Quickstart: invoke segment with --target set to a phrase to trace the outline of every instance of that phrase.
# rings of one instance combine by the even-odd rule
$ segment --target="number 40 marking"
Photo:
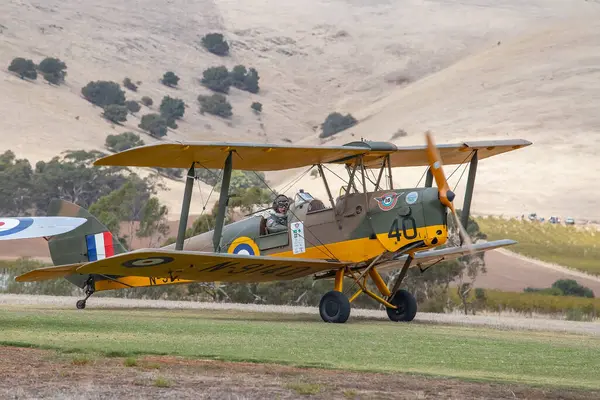
[[[417,237],[416,221],[411,216],[407,216],[402,218],[401,226],[402,230],[402,235],[400,231],[399,220],[398,218],[394,219],[392,224],[388,233],[388,238],[394,238],[399,241],[403,234],[406,239],[413,239]],[[410,231],[410,235],[407,231],[407,220],[409,225],[408,230]]]

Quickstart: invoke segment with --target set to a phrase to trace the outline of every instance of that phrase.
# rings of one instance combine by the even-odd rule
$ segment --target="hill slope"
[[[113,127],[99,116],[101,111],[81,98],[79,89],[92,80],[113,80],[120,83],[126,76],[142,83],[137,93],[127,91],[128,100],[148,95],[155,99],[154,112],[164,94],[181,98],[189,105],[178,130],[169,132],[168,140],[227,140],[280,142],[285,139],[296,142],[304,138],[316,138],[315,128],[332,110],[349,111],[364,119],[357,134],[389,136],[400,126],[415,133],[425,127],[446,127],[439,130],[440,139],[452,139],[456,133],[467,134],[471,131],[450,130],[438,98],[461,86],[449,75],[447,87],[439,88],[440,72],[423,81],[417,81],[499,41],[505,41],[547,24],[583,15],[598,15],[598,4],[583,2],[576,6],[565,0],[501,3],[482,0],[466,2],[378,2],[309,0],[304,2],[264,0],[249,3],[223,0],[189,2],[178,0],[137,3],[108,0],[101,3],[50,0],[36,3],[11,0],[0,4],[0,64],[7,66],[15,56],[29,57],[38,62],[46,56],[57,56],[68,64],[67,84],[60,87],[51,87],[42,80],[27,83],[4,70],[0,73],[0,104],[4,117],[3,146],[32,161],[49,158],[69,148],[102,149],[106,134],[138,130],[139,116],[152,111],[145,108],[136,116],[129,116],[123,127]],[[222,64],[231,67],[239,63],[257,68],[260,75],[261,92],[255,95],[233,89],[229,96],[235,116],[229,121],[198,113],[197,95],[210,93],[197,82],[205,68]],[[231,56],[222,58],[209,53],[200,46],[200,37],[211,31],[223,32],[231,45]],[[401,118],[384,116],[385,105],[407,102],[414,102]],[[170,89],[157,82],[166,70],[174,70],[181,78],[178,89]],[[182,184],[172,184],[173,190],[163,195],[175,214],[182,190]],[[454,124],[488,124],[489,120],[473,116],[467,120],[454,115]],[[411,101],[423,85],[432,87],[440,94]],[[472,82],[455,95],[472,98],[471,108],[481,103],[468,91],[475,86]],[[252,101],[262,102],[265,110],[259,118],[249,108]],[[423,123],[435,116],[436,124]],[[144,134],[146,143],[154,141]],[[405,81],[417,82],[405,87]],[[529,69],[529,62],[519,68]]]

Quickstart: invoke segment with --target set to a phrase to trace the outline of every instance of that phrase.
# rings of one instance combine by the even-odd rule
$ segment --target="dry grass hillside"
[[[587,183],[584,164],[596,142],[587,135],[598,122],[597,112],[591,116],[593,95],[600,84],[593,76],[598,32],[596,24],[568,21],[585,16],[592,17],[600,13],[600,5],[590,1],[573,2],[564,0],[520,2],[479,0],[466,2],[434,1],[286,1],[264,0],[246,2],[222,0],[125,2],[109,0],[99,3],[65,0],[26,1],[8,0],[0,3],[0,108],[3,118],[3,147],[33,161],[49,158],[67,149],[102,149],[107,134],[138,130],[139,117],[151,111],[144,107],[137,116],[130,116],[124,126],[112,126],[100,117],[101,110],[81,98],[80,89],[91,80],[122,80],[126,77],[142,82],[137,93],[126,91],[128,99],[154,98],[154,112],[164,95],[181,98],[189,105],[178,129],[168,133],[167,140],[294,141],[318,142],[316,128],[331,111],[351,112],[362,121],[353,131],[355,135],[388,140],[399,127],[410,133],[396,143],[422,142],[421,130],[434,129],[440,142],[493,133],[536,140],[536,147],[483,165],[475,211],[517,213],[549,203],[535,191],[556,195],[556,204],[577,206],[568,212],[593,212],[588,202],[592,194],[559,195]],[[210,93],[197,82],[204,69],[223,64],[230,68],[239,63],[259,70],[261,91],[256,95],[232,89],[229,96],[235,116],[229,121],[198,113],[197,95]],[[19,56],[39,61],[47,56],[59,57],[69,65],[66,85],[53,88],[40,79],[26,83],[5,70],[13,58]],[[230,57],[217,57],[202,48],[200,38],[209,31],[222,32],[231,45]],[[173,212],[178,213],[183,184],[171,183],[172,190],[162,196]],[[178,89],[167,88],[158,81],[167,69],[181,77]],[[250,111],[252,101],[260,101],[264,107],[261,117]],[[507,185],[518,170],[532,173],[518,175],[524,181]],[[558,24],[562,27],[549,33],[541,29]],[[272,176],[279,184],[290,175]],[[200,201],[196,201],[191,212],[200,212]],[[347,141],[349,135],[341,135],[337,141]],[[499,188],[510,190],[516,194],[501,193]],[[141,134],[147,143],[154,139]],[[542,157],[534,162],[527,157]]]

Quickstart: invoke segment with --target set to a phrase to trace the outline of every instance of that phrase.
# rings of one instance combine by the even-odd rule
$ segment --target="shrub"
[[[141,99],[142,104],[143,104],[148,107],[149,107],[153,105],[153,99],[148,96],[143,96]]]
[[[113,122],[118,123],[126,121],[128,110],[126,106],[119,105],[115,104],[111,104],[104,107],[103,117]]]
[[[143,146],[145,143],[141,140],[140,136],[132,132],[126,132],[116,135],[108,135],[105,142],[105,147],[114,152],[120,152],[134,147]]]
[[[27,78],[33,80],[37,79],[37,73],[35,64],[32,60],[19,57],[13,59],[7,70],[15,73],[19,75],[21,79]]]
[[[126,101],[125,105],[130,112],[135,113],[140,111],[141,107],[138,102],[137,102],[133,100],[129,100],[131,101]]]
[[[161,82],[165,85],[170,87],[177,86],[178,82],[180,79],[176,74],[171,71],[169,71],[164,74]]]
[[[219,33],[210,33],[205,35],[202,39],[202,43],[205,48],[210,52],[217,55],[222,56],[226,56],[229,52],[229,45],[224,39],[223,35]]]
[[[200,112],[204,114],[205,112],[214,115],[220,116],[226,118],[233,116],[231,104],[227,101],[226,97],[220,94],[214,94],[210,96],[198,95],[198,101],[200,102],[201,108]]]
[[[138,88],[138,86],[133,83],[130,78],[126,77],[123,81],[123,86],[132,91],[136,92]]]
[[[67,67],[64,62],[57,58],[47,57],[39,64],[38,68],[42,73],[45,80],[53,84],[57,85],[63,82],[67,74],[65,70]]]
[[[174,120],[181,118],[185,114],[185,104],[182,99],[172,98],[168,96],[164,96],[160,106],[160,113],[162,117],[166,119],[168,126],[174,129],[178,128]]]
[[[262,104],[259,102],[254,102],[251,104],[251,108],[258,113],[262,112]]]
[[[165,118],[158,114],[152,113],[154,114],[148,114],[143,116],[140,123],[138,127],[144,130],[149,132],[152,136],[159,137],[165,136],[167,133],[167,122]]]
[[[116,82],[108,81],[92,81],[87,84],[81,91],[84,97],[93,104],[103,107],[113,104],[120,105],[125,105],[125,93]]]
[[[321,138],[325,138],[333,135],[353,126],[358,122],[352,115],[348,114],[345,116],[337,112],[333,112],[328,115],[323,124],[321,124],[322,129],[322,133],[320,135]]]
[[[201,82],[204,86],[213,91],[227,94],[231,85],[231,78],[229,72],[225,66],[219,66],[217,67],[211,67],[207,69],[203,72],[203,77]]]
[[[258,83],[259,79],[258,72],[253,67],[246,71],[246,67],[242,65],[236,65],[233,69],[230,75],[231,80],[231,84],[238,89],[247,91],[253,93],[258,93],[259,89]]]
[[[183,177],[184,169],[178,168],[170,168],[156,167],[155,170],[159,173],[164,175],[172,179],[179,179]]]

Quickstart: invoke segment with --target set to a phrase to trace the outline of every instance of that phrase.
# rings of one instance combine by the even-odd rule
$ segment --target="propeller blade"
[[[455,194],[450,189],[442,167],[442,160],[438,150],[434,143],[431,133],[429,131],[425,133],[427,144],[427,154],[432,174],[436,182],[438,189],[441,203],[448,207],[454,214],[454,207],[452,201],[454,200]]]

